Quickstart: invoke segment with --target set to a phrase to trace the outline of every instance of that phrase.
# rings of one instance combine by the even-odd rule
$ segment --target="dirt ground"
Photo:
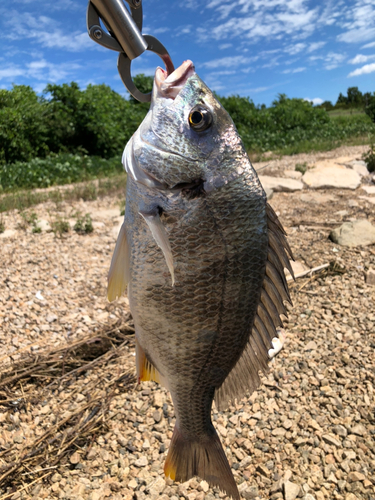
[[[181,485],[164,479],[163,466],[174,424],[173,406],[166,390],[153,383],[134,386],[134,356],[133,327],[126,296],[111,304],[106,301],[106,278],[120,222],[120,200],[109,197],[89,202],[47,203],[33,208],[44,230],[35,234],[18,212],[6,213],[3,218],[7,233],[0,238],[0,413],[0,499],[112,499],[209,500],[226,497],[197,478]],[[243,499],[375,500],[375,286],[366,283],[365,276],[369,269],[375,270],[375,246],[348,248],[338,246],[328,239],[330,231],[344,221],[367,219],[375,225],[375,206],[362,197],[365,193],[359,187],[356,191],[332,190],[275,193],[271,201],[285,228],[296,260],[306,269],[332,264],[321,272],[298,279],[291,286],[293,306],[285,323],[286,342],[257,392],[223,412],[213,411],[213,417]],[[361,153],[367,148],[353,147],[326,153],[288,157],[272,162],[269,168],[274,175],[299,163],[313,164],[317,159]],[[48,231],[48,225],[57,220],[69,220],[72,227],[78,217],[77,212],[91,214],[94,229],[93,233],[81,235],[72,230],[59,237]]]

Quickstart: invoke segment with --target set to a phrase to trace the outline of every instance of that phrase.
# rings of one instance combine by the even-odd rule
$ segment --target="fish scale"
[[[211,411],[214,398],[219,408],[257,387],[260,383],[259,370],[267,371],[268,350],[272,348],[271,340],[280,324],[279,311],[286,312],[282,297],[288,297],[283,267],[290,265],[285,249],[290,253],[281,225],[266,201],[266,196],[231,119],[212,93],[193,71],[192,63],[188,61],[176,70],[180,87],[173,87],[173,73],[167,80],[160,70],[156,74],[150,112],[124,150],[124,163],[128,174],[125,219],[115,250],[109,275],[109,298],[119,297],[128,282],[128,295],[136,333],[137,370],[139,380],[154,380],[164,384],[170,390],[176,414],[176,424],[165,466],[165,474],[175,480],[185,481],[197,474],[238,500],[239,494],[219,439],[211,421]],[[195,116],[209,120],[202,132],[194,130],[195,124],[188,119],[196,109],[204,109]]]

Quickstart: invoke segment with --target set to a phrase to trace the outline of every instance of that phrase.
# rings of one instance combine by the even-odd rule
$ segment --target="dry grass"
[[[23,409],[30,412],[34,406],[44,400],[53,405],[51,410],[57,417],[55,423],[42,434],[32,440],[23,442],[21,447],[15,443],[0,451],[0,487],[4,491],[11,487],[11,492],[0,497],[3,500],[13,495],[15,491],[26,489],[37,480],[42,480],[53,474],[58,466],[70,466],[74,461],[73,454],[92,441],[97,435],[106,431],[106,412],[114,396],[120,392],[127,391],[136,381],[135,374],[124,369],[123,363],[124,349],[133,343],[133,329],[129,315],[125,318],[95,334],[58,349],[49,350],[36,354],[28,354],[19,362],[3,367],[0,376],[0,405],[8,410],[9,424],[18,425],[13,415]],[[78,392],[84,396],[74,411],[66,412],[59,410],[59,406],[66,400],[65,388],[70,387],[68,398],[72,401]],[[84,385],[79,383],[74,386],[80,376],[94,368],[103,374],[99,379],[91,379]]]

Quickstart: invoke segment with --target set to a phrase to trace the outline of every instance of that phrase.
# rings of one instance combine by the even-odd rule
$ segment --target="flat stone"
[[[361,196],[359,198],[368,202],[372,204],[375,204],[375,197]]]
[[[375,270],[370,269],[366,274],[366,283],[369,285],[375,285]]]
[[[361,160],[354,160],[348,164],[349,167],[355,171],[362,177],[369,175],[369,171],[368,170],[365,162]]]
[[[302,497],[302,500],[315,500],[315,497],[309,493],[308,493]]]
[[[344,166],[330,164],[327,166],[323,163],[317,163],[314,169],[309,170],[303,175],[302,180],[308,187],[317,189],[328,188],[353,189],[358,188],[361,182],[361,178],[359,174],[353,170],[349,169]]]
[[[303,183],[297,180],[286,178],[275,177],[269,176],[259,176],[259,179],[264,189],[270,189],[276,192],[293,192],[302,190],[304,187]]]
[[[375,194],[375,186],[372,186],[365,185],[361,186],[361,189],[365,191],[369,194]]]
[[[289,481],[284,482],[284,499],[287,500],[295,500],[298,496],[300,492],[300,486],[296,484]]]
[[[309,192],[307,193],[302,193],[300,196],[300,200],[305,203],[313,204],[317,204],[322,205],[320,204],[330,203],[334,201],[337,201],[337,197],[333,195],[329,194],[325,194],[317,192]]]
[[[375,243],[375,227],[367,220],[357,220],[359,221],[346,222],[339,227],[335,229],[329,234],[332,241],[342,246],[353,247],[370,245]]]
[[[302,172],[294,170],[285,170],[283,173],[286,178],[290,178],[292,179],[299,180],[301,179],[303,175]]]

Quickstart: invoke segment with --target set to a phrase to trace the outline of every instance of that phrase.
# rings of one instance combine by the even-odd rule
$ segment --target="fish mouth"
[[[189,60],[186,60],[174,71],[168,76],[168,72],[159,67],[157,68],[154,81],[155,83],[156,97],[166,98],[174,100],[181,90],[189,78],[195,74],[195,68],[193,62]]]

